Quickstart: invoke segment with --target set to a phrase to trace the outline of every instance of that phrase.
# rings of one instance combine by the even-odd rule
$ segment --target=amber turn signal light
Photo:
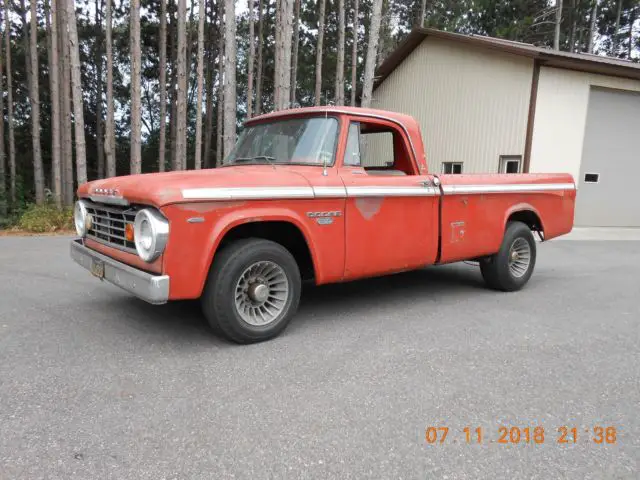
[[[132,242],[134,241],[134,225],[128,222],[125,226],[125,237],[127,241]]]

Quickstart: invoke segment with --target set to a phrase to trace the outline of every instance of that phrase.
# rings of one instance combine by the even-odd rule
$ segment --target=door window
[[[359,122],[352,122],[349,127],[346,149],[345,148],[344,166],[362,167],[368,175],[413,175],[411,159],[402,135],[392,127],[375,123]]]

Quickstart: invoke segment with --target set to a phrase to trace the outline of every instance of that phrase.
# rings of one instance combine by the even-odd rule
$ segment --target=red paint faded
[[[331,115],[340,120],[336,162],[323,173],[323,166],[242,165],[206,170],[137,175],[100,180],[80,186],[79,197],[89,197],[97,189],[114,189],[131,203],[157,207],[170,222],[169,240],[163,255],[151,265],[133,255],[87,240],[87,246],[136,267],[170,276],[170,299],[197,298],[201,295],[209,269],[222,240],[234,228],[250,222],[289,222],[301,232],[311,255],[317,284],[337,282],[417,268],[438,262],[443,263],[475,258],[495,253],[500,246],[507,221],[517,212],[531,212],[539,218],[546,240],[567,233],[573,226],[575,188],[519,193],[483,193],[447,194],[447,187],[528,185],[535,184],[576,184],[569,174],[522,174],[438,175],[444,195],[389,196],[383,195],[371,197],[344,195],[333,198],[311,198],[216,200],[183,198],[183,189],[295,187],[309,190],[313,187],[333,187],[345,191],[365,187],[399,188],[420,186],[422,182],[433,182],[435,175],[429,174],[419,126],[412,117],[384,111],[346,107],[314,107],[270,113],[250,120],[250,125],[285,117]],[[403,176],[369,175],[363,168],[343,165],[349,123],[358,121],[371,127],[391,130],[394,134],[394,168],[405,171]],[[326,226],[308,216],[308,212],[341,212]],[[187,220],[198,218],[194,224]]]

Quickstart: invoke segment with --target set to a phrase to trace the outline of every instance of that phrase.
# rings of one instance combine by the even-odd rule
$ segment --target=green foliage
[[[28,205],[26,209],[19,219],[17,226],[23,230],[34,233],[45,233],[69,230],[73,230],[73,208],[69,207],[59,208],[50,202],[43,205]]]

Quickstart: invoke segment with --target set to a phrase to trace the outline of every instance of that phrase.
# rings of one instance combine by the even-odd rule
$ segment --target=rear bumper
[[[162,304],[167,302],[169,298],[169,291],[170,277],[166,275],[153,275],[120,262],[86,247],[79,238],[70,243],[70,253],[73,260],[87,270],[92,271],[92,265],[102,263],[104,266],[104,279],[130,293],[152,304]]]

